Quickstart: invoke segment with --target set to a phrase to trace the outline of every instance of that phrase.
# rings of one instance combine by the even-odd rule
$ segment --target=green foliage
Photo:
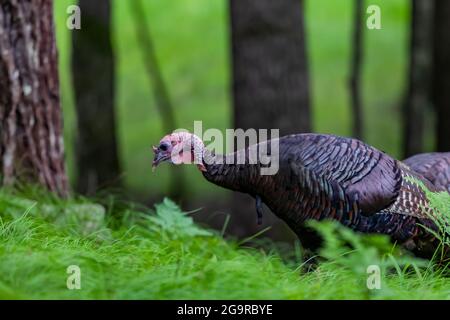
[[[304,262],[284,257],[272,249],[242,247],[234,240],[225,241],[222,237],[193,223],[192,218],[168,199],[151,210],[131,204],[121,209],[105,208],[86,199],[59,200],[41,193],[21,193],[0,189],[0,299],[55,299],[282,299],[446,299],[450,298],[450,281],[431,268],[425,270],[420,261],[400,253],[384,237],[359,235],[336,224],[320,223],[315,225],[325,238],[325,247],[320,253],[318,265],[313,270],[305,271]],[[366,285],[368,265],[380,265],[382,272],[382,286],[380,290],[369,290]],[[66,288],[67,268],[72,264],[81,268],[81,290],[70,290]],[[115,211],[113,217],[107,217],[106,212]]]
[[[425,193],[429,201],[430,206],[432,210],[428,215],[431,220],[436,224],[438,231],[436,232],[424,226],[424,228],[436,236],[439,240],[441,245],[437,250],[435,258],[442,261],[442,260],[449,259],[448,255],[450,254],[449,249],[450,251],[450,195],[447,191],[437,192],[432,192],[420,181],[416,179],[410,178],[408,179],[420,186]]]
[[[356,274],[366,274],[366,268],[370,265],[377,265],[381,267],[386,271],[389,268],[412,265],[419,266],[425,266],[424,261],[420,260],[409,255],[393,245],[387,236],[381,235],[364,235],[351,230],[334,221],[328,221],[322,222],[312,221],[311,224],[322,236],[324,240],[324,245],[320,252],[320,256],[342,267],[347,268]]]
[[[443,245],[450,246],[450,194],[446,192],[442,192],[434,193],[430,192],[424,187],[427,194],[428,199],[430,200],[430,204],[434,212],[438,212],[438,214],[431,216],[438,227],[439,231],[436,235],[441,241]]]
[[[147,218],[152,222],[151,227],[153,231],[172,239],[177,239],[186,237],[205,236],[211,236],[212,233],[195,225],[192,218],[187,216],[187,213],[182,212],[178,206],[172,201],[165,197],[163,203],[155,205],[156,209],[156,215],[150,216]]]
[[[392,244],[388,237],[381,235],[365,235],[354,232],[335,221],[325,221],[323,222],[311,221],[310,225],[317,230],[324,240],[324,244],[319,253],[320,258],[329,264],[321,264],[326,266],[331,265],[333,269],[337,268],[348,270],[357,278],[362,282],[367,279],[369,266],[377,266],[380,270],[384,276],[394,275],[402,280],[412,274],[416,272],[416,276],[421,277],[420,269],[428,266],[426,261],[416,258],[396,247]],[[384,289],[382,292],[366,289],[367,297],[389,297],[386,281],[384,281]]]

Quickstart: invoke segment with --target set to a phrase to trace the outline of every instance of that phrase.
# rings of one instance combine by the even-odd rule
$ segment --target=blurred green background
[[[181,128],[192,129],[194,120],[203,120],[203,128],[231,128],[230,52],[228,13],[228,0],[149,0],[143,2],[160,66],[176,111],[177,125]],[[163,135],[160,118],[157,112],[148,78],[144,68],[141,49],[138,45],[128,0],[114,0],[113,5],[113,42],[117,64],[117,110],[120,156],[124,170],[126,185],[131,194],[140,199],[161,197],[168,189],[169,165],[161,166],[153,175],[151,171],[151,145],[156,144]],[[378,4],[382,9],[382,30],[365,30],[363,74],[363,100],[366,126],[365,141],[370,144],[396,157],[400,157],[401,138],[400,113],[407,82],[407,53],[409,42],[409,4],[407,0],[374,0],[369,4]],[[351,44],[352,0],[306,0],[305,5],[308,56],[310,69],[314,132],[350,135],[350,103],[348,87],[348,78]],[[70,72],[70,31],[66,28],[67,6],[76,2],[68,0],[56,0],[54,6],[59,54],[62,103],[64,112],[66,145],[69,173],[73,179],[74,106]],[[192,165],[187,167],[188,191],[193,198],[206,195],[224,196],[226,191],[211,186]],[[426,130],[426,148],[431,150],[432,142],[431,130]]]

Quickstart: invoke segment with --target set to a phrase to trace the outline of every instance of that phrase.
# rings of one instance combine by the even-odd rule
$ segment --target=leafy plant
[[[379,269],[384,279],[391,274],[396,274],[400,279],[415,273],[421,278],[420,268],[427,265],[426,261],[414,257],[403,251],[394,245],[386,235],[372,235],[357,233],[335,221],[310,221],[311,227],[318,231],[323,240],[323,245],[318,255],[322,260],[322,266],[327,266],[333,270],[337,268],[343,268],[351,272],[362,288],[366,281],[372,267],[374,266]],[[369,290],[369,287],[365,291],[367,295],[376,294],[380,297],[389,292],[385,283],[384,288],[382,292]]]
[[[156,210],[156,214],[148,216],[148,219],[153,223],[149,227],[154,231],[160,233],[169,238],[176,239],[185,237],[206,236],[212,236],[211,232],[201,228],[194,224],[192,217],[188,217],[188,213],[183,212],[174,202],[165,197],[162,203],[155,205]]]
[[[438,231],[433,230],[425,226],[422,226],[435,236],[439,240],[440,244],[436,251],[435,258],[441,261],[443,261],[448,258],[447,255],[450,254],[450,195],[447,191],[437,192],[431,192],[425,185],[425,184],[418,180],[410,177],[409,180],[418,185],[425,193],[429,201],[429,205],[432,210],[428,214],[429,217],[437,227]]]

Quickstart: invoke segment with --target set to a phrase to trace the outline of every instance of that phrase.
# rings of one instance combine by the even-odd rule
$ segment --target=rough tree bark
[[[450,28],[450,1],[446,0],[435,0],[434,29],[434,48],[433,71],[433,81],[432,100],[436,108],[437,120],[437,147],[438,151],[446,152],[450,151],[450,36],[449,32]]]
[[[407,95],[404,108],[404,131],[403,136],[404,144],[404,157],[423,152],[424,134],[424,123],[425,111],[430,104],[430,92],[432,53],[433,10],[433,1],[412,0],[411,26],[410,49],[409,84]]]
[[[116,134],[114,74],[115,74],[113,49],[111,42],[111,5],[110,0],[80,0],[79,4],[81,11],[81,30],[72,30],[72,70],[76,107],[78,128],[76,146],[76,161],[77,175],[76,188],[79,193],[91,194],[102,188],[120,186],[120,169]]]
[[[281,135],[311,131],[311,120],[309,87],[303,12],[303,3],[299,0],[230,0],[232,51],[232,70],[233,78],[232,82],[234,113],[234,127],[245,129],[251,128],[260,129],[279,128]],[[235,220],[233,233],[241,236],[247,236],[257,231],[254,200],[236,192],[233,196],[233,212]],[[264,220],[267,226],[278,220],[273,216],[265,215]]]
[[[52,0],[37,0],[31,1],[11,0],[0,2],[0,152],[1,174],[3,184],[9,185],[18,180],[36,182],[61,195],[67,195],[68,187],[64,162],[64,152],[57,66],[57,51],[55,41]]]
[[[363,31],[365,26],[363,26],[364,8],[364,0],[355,0],[354,3],[353,31],[352,46],[352,53],[350,77],[349,82],[352,111],[352,134],[354,138],[362,139],[364,126],[363,110],[361,93],[361,74],[363,43]]]

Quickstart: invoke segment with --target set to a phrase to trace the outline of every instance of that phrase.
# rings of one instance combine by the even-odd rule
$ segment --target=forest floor
[[[289,253],[274,245],[257,246],[259,236],[239,242],[231,239],[225,240],[220,232],[209,230],[194,224],[190,216],[168,199],[151,209],[111,199],[98,203],[85,199],[59,200],[37,190],[23,192],[0,190],[0,299],[450,299],[450,283],[446,270],[430,262],[411,257],[400,252],[383,236],[363,236],[332,223],[317,223],[315,227],[324,235],[326,245],[316,258],[317,264],[313,267],[303,260],[301,247],[297,247]],[[380,289],[368,289],[377,285],[376,271],[380,269]],[[81,289],[67,288],[77,284],[78,278]]]

